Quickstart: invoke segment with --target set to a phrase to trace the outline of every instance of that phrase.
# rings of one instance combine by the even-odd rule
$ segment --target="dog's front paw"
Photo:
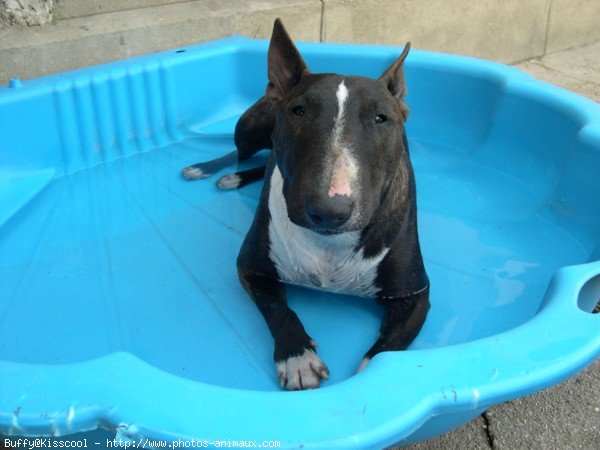
[[[238,174],[234,173],[230,173],[222,176],[217,180],[216,184],[219,189],[224,190],[231,190],[238,189],[242,180]]]
[[[356,372],[358,373],[362,371],[366,368],[369,363],[371,358],[365,356],[358,367]]]
[[[281,361],[276,362],[277,375],[280,381],[281,387],[291,390],[296,390],[313,389],[319,387],[321,379],[329,379],[329,370],[325,364],[312,349],[305,349],[303,353],[299,356],[293,356]]]
[[[186,179],[191,180],[197,180],[209,177],[213,175],[213,173],[207,170],[202,168],[203,167],[199,164],[194,165],[185,168],[181,171],[181,175]]]

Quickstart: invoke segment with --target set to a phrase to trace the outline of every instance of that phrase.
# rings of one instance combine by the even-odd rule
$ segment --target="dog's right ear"
[[[267,97],[274,103],[280,100],[288,94],[294,86],[298,84],[302,77],[309,73],[307,66],[284,27],[280,19],[278,17],[275,21],[268,52],[268,78],[269,82],[267,86],[266,93]]]

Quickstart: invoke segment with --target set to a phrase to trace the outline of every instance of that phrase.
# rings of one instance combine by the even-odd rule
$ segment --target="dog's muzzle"
[[[314,230],[322,234],[333,234],[340,231],[340,228],[344,226],[350,218],[354,209],[354,201],[351,197],[339,195],[332,196],[334,197],[324,196],[313,197],[308,200],[306,210],[309,223]]]

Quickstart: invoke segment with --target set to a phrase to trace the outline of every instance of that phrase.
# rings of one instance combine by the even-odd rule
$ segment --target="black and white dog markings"
[[[286,301],[285,283],[370,298],[381,304],[385,312],[378,339],[366,353],[357,369],[362,370],[373,356],[381,352],[406,349],[420,331],[429,309],[429,283],[423,263],[418,239],[415,185],[404,126],[408,113],[403,65],[410,48],[408,44],[400,56],[377,80],[363,77],[311,73],[280,21],[276,19],[268,53],[268,83],[265,95],[246,111],[237,123],[234,138],[237,150],[221,158],[185,168],[181,174],[188,179],[203,179],[227,166],[249,158],[262,149],[272,149],[267,165],[222,176],[217,182],[219,189],[237,189],[265,177],[265,182],[254,220],[239,253],[237,264],[240,281],[263,315],[273,337],[276,372],[282,387],[293,390],[315,388],[329,376],[329,369],[316,353],[316,345]]]

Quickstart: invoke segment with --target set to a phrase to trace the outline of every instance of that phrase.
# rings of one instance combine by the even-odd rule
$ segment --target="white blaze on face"
[[[334,143],[340,143],[341,137],[343,131],[345,119],[345,109],[346,103],[348,96],[348,90],[345,84],[343,79],[337,89],[336,95],[338,103],[338,113],[336,117],[334,126],[333,135]]]
[[[338,86],[336,94],[338,105],[338,113],[335,120],[332,136],[332,146],[334,158],[332,173],[329,185],[328,196],[332,197],[336,195],[350,196],[352,193],[352,181],[356,178],[357,168],[354,159],[350,153],[348,148],[343,145],[342,140],[345,124],[345,110],[348,97],[348,90],[343,80]]]

